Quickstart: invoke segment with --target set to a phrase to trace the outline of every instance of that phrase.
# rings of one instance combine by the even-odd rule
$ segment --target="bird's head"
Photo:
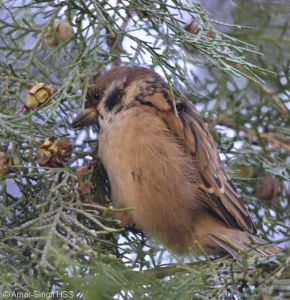
[[[167,85],[163,79],[155,72],[153,70],[141,67],[116,67],[102,73],[100,73],[94,77],[92,86],[88,91],[87,96],[87,100],[85,104],[85,110],[73,121],[72,126],[75,128],[91,125],[97,123],[101,126],[109,118],[122,110],[141,103],[150,105],[150,96],[151,96],[157,93],[161,93],[168,98]]]

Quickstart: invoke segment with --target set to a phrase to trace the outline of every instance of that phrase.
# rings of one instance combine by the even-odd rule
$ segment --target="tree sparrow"
[[[167,83],[153,70],[141,67],[117,67],[95,77],[93,87],[88,91],[86,109],[72,124],[76,127],[97,123],[99,128],[98,143],[98,155],[107,172],[111,187],[113,206],[117,208],[133,208],[133,210],[117,215],[123,225],[134,224],[150,236],[160,241],[178,253],[185,253],[189,250],[195,251],[201,248],[209,254],[217,254],[228,252],[237,258],[239,250],[250,250],[253,243],[263,244],[267,243],[255,235],[255,227],[247,210],[239,194],[223,168],[216,145],[203,120],[191,102],[177,93],[175,95],[178,117],[174,111]],[[264,253],[276,252],[276,247],[266,247]]]

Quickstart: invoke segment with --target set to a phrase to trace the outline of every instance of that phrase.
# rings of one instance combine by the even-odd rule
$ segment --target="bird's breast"
[[[194,188],[198,175],[195,161],[185,150],[182,141],[178,140],[158,115],[154,113],[154,109],[150,107],[146,108],[139,106],[120,112],[101,130],[99,140],[99,156],[108,174],[111,187],[113,205],[118,208],[129,207],[133,208],[131,213],[133,221],[143,230],[152,236],[156,237],[169,244],[178,239],[187,239],[192,229],[192,215],[200,208],[199,191]],[[179,241],[181,244],[185,241]]]

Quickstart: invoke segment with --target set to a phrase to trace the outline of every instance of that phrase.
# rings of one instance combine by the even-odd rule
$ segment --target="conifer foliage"
[[[86,299],[242,299],[252,297],[256,299],[280,299],[290,297],[290,262],[287,250],[277,255],[255,258],[246,255],[241,266],[228,257],[213,260],[207,256],[195,257],[189,263],[148,239],[138,228],[122,228],[112,217],[114,210],[110,204],[110,188],[105,172],[96,157],[97,136],[93,127],[75,132],[71,127],[71,121],[83,108],[91,77],[104,68],[121,65],[140,65],[153,68],[169,82],[171,87],[179,90],[194,103],[206,121],[218,145],[224,164],[244,198],[257,226],[259,235],[270,242],[279,243],[286,248],[290,246],[290,156],[290,6],[287,0],[270,2],[257,0],[204,1],[197,5],[193,1],[169,0],[146,1],[142,0],[78,0],[74,1],[46,0],[3,0],[0,4],[0,273],[0,295],[10,299],[50,299],[52,294],[57,298]]]

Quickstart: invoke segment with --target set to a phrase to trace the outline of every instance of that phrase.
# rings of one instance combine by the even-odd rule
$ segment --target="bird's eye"
[[[97,102],[98,100],[99,102],[100,96],[99,92],[96,91],[94,95],[94,98]]]

